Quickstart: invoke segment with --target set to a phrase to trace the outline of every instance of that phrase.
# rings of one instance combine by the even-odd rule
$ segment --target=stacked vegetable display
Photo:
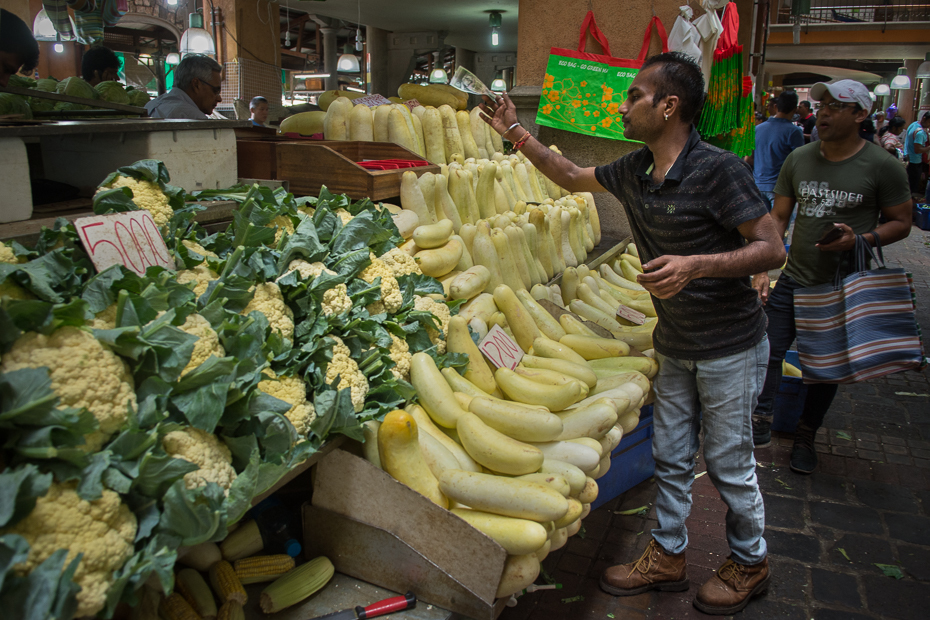
[[[151,99],[146,91],[123,86],[119,81],[106,81],[93,86],[78,76],[69,77],[59,81],[53,78],[34,79],[14,74],[10,79],[9,86],[37,91],[36,96],[26,97],[10,93],[0,93],[0,114],[16,113],[23,114],[25,118],[32,118],[33,114],[53,111],[86,110],[92,107],[87,105],[56,101],[43,98],[37,93],[44,92],[63,94],[90,100],[101,100],[121,104],[142,107]]]
[[[98,214],[146,208],[154,215],[179,270],[150,267],[143,277],[119,265],[96,273],[73,228],[65,219],[42,231],[36,247],[2,246],[0,270],[0,423],[5,439],[0,452],[0,600],[14,617],[29,619],[113,614],[119,602],[136,603],[143,583],[150,581],[167,594],[172,591],[177,550],[223,538],[258,496],[335,432],[363,439],[362,424],[407,403],[416,394],[407,379],[412,354],[433,355],[439,367],[465,364],[464,355],[440,353],[452,308],[443,302],[442,285],[397,256],[402,241],[389,212],[365,200],[356,202],[323,190],[318,198],[300,198],[256,186],[201,194],[200,199],[231,199],[240,203],[229,228],[208,235],[192,218],[204,207],[185,204],[184,192],[170,186],[164,164],[146,159],[105,178],[93,204]]]

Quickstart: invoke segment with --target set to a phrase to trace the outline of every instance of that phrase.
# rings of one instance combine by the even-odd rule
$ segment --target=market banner
[[[640,54],[635,60],[611,57],[608,41],[596,24],[593,12],[589,10],[582,24],[578,49],[551,48],[536,121],[538,125],[616,140],[625,140],[619,109],[626,99],[627,90],[644,62],[649,49],[653,23],[662,41],[663,52],[668,52],[668,37],[660,19],[654,15],[646,30]],[[601,46],[603,54],[586,53],[586,35],[588,31]]]

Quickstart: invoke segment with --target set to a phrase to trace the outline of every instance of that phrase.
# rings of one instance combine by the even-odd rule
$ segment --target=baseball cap
[[[819,82],[812,86],[810,90],[810,97],[815,100],[820,101],[827,92],[838,101],[848,103],[857,103],[862,108],[866,110],[870,110],[873,104],[868,90],[864,85],[857,81],[848,79],[843,79],[833,82]]]

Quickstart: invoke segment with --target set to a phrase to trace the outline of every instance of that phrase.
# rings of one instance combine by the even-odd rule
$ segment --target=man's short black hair
[[[640,71],[659,64],[659,69],[655,73],[655,93],[653,97],[653,107],[657,106],[661,100],[673,94],[679,98],[681,120],[686,123],[692,123],[700,111],[704,100],[704,82],[702,70],[690,55],[679,52],[668,52],[651,57],[644,62]]]
[[[84,52],[82,60],[82,75],[84,80],[89,81],[95,78],[95,71],[102,75],[106,69],[113,68],[118,70],[121,66],[120,61],[115,52],[103,46],[95,46]]]
[[[260,96],[256,96],[251,99],[249,105],[250,109],[256,108],[259,104],[264,103],[268,103],[267,98]]]
[[[31,71],[37,66],[39,57],[39,47],[30,27],[20,18],[11,12],[0,8],[0,51],[15,54],[22,62],[21,71]]]
[[[800,106],[804,106],[808,108],[808,109],[812,109],[812,105],[810,101],[808,100],[803,100],[797,105]]]
[[[929,119],[930,119],[930,111],[925,111],[921,117],[921,122],[925,121]]]
[[[798,96],[796,91],[792,90],[783,91],[776,100],[777,108],[780,113],[789,113],[795,110],[798,106]]]

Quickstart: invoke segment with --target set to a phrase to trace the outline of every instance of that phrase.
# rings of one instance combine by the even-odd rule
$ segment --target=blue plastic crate
[[[611,465],[607,474],[597,480],[599,490],[597,499],[592,503],[592,509],[595,509],[653,476],[655,468],[655,462],[652,455],[653,417],[653,407],[649,405],[642,408],[639,423],[634,431],[622,438],[621,442],[611,454]]]
[[[774,416],[771,430],[780,432],[793,433],[796,429],[797,424],[802,412],[807,392],[807,387],[801,378],[783,376],[780,386],[776,394],[773,412]],[[795,366],[800,367],[797,351],[788,351],[785,358],[787,362]]]
[[[916,219],[915,223],[921,230],[930,231],[930,206],[926,205],[918,205],[916,212]]]

